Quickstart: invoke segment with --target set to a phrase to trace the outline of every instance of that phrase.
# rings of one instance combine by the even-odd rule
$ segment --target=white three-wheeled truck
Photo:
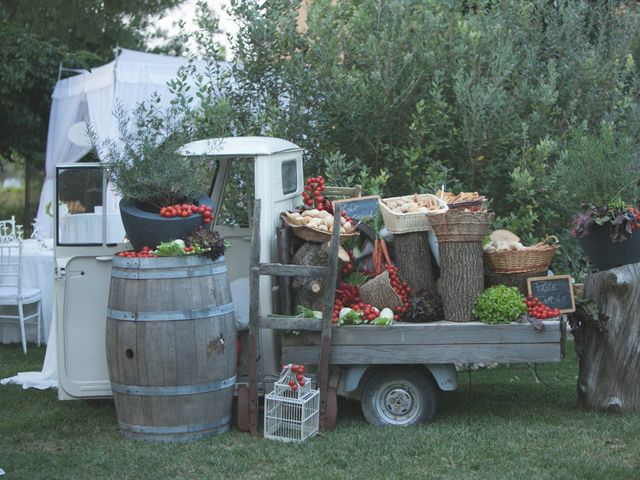
[[[250,312],[250,287],[252,252],[263,267],[263,275],[253,296],[258,298],[256,315],[263,319],[273,313],[292,314],[278,310],[277,305],[284,283],[275,281],[271,275],[278,261],[287,261],[287,232],[281,224],[280,213],[302,204],[303,168],[301,148],[285,140],[265,137],[236,137],[193,142],[183,148],[183,153],[213,159],[213,177],[210,194],[214,205],[215,228],[232,244],[225,254],[237,325],[243,342],[242,359],[238,374],[240,396],[238,422],[245,428],[256,427],[249,424],[244,385],[248,385],[249,358],[256,358],[257,390],[266,393],[277,378],[282,363],[321,364],[321,327],[296,335],[276,335],[272,329],[257,329],[257,351],[250,355],[247,338]],[[438,389],[449,391],[458,387],[454,363],[481,363],[556,362],[562,360],[565,328],[563,321],[545,321],[543,331],[536,330],[529,324],[488,325],[477,323],[454,323],[441,321],[427,324],[395,324],[386,327],[365,325],[331,327],[329,356],[330,374],[323,412],[326,428],[335,422],[335,394],[360,399],[365,418],[375,425],[409,425],[431,419],[435,415]],[[98,398],[111,396],[105,349],[105,325],[112,255],[125,248],[117,211],[100,166],[96,164],[77,164],[72,166],[58,166],[56,193],[59,205],[79,195],[93,210],[76,219],[56,209],[55,255],[56,259],[57,346],[60,399]],[[82,220],[83,231],[69,230],[69,220]],[[255,199],[260,199],[259,215],[254,218]],[[257,252],[251,250],[252,236],[260,247]],[[85,198],[87,186],[91,187],[93,199]]]

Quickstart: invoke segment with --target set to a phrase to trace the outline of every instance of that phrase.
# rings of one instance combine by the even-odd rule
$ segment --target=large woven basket
[[[417,195],[418,199],[431,198],[437,202],[440,208],[431,211],[427,213],[396,213],[384,202],[405,199],[412,199],[414,195],[386,198],[379,201],[380,210],[387,230],[394,234],[398,234],[432,230],[430,223],[430,218],[434,215],[440,214],[446,212],[449,208],[445,202],[434,195],[428,194]]]
[[[494,216],[494,212],[490,211],[468,212],[456,210],[451,210],[440,215],[435,215],[430,218],[430,222],[436,236],[438,243],[453,242],[475,242],[482,241],[485,237],[489,229]]]
[[[290,228],[294,236],[306,241],[314,243],[322,243],[330,241],[332,234],[331,232],[327,232],[312,227],[306,226],[296,225],[291,222],[285,214],[282,214],[281,217],[286,225]],[[351,239],[359,236],[359,232],[355,231],[354,233],[346,234],[340,234],[340,245]]]
[[[386,308],[394,308],[403,304],[400,297],[393,288],[390,281],[388,271],[384,271],[384,272],[363,284],[360,288],[360,297],[365,302],[373,305],[381,309]]]
[[[513,250],[490,252],[485,252],[484,257],[491,271],[498,273],[522,273],[540,271],[547,271],[558,248],[558,238],[552,235],[547,237],[541,242],[524,250]]]

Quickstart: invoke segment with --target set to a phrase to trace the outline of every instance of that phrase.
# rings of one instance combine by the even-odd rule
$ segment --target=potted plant
[[[571,232],[572,236],[577,239],[581,247],[594,266],[600,270],[604,270],[630,263],[640,262],[640,234],[634,235],[634,231],[640,229],[640,211],[622,200],[618,199],[610,202],[605,207],[597,207],[593,205],[585,205],[585,211],[574,216]]]
[[[193,163],[192,157],[181,156],[177,150],[191,140],[190,130],[173,108],[165,113],[160,112],[153,101],[140,104],[130,116],[121,106],[117,106],[115,113],[119,134],[119,141],[110,139],[100,142],[94,130],[90,132],[93,145],[98,152],[101,163],[105,168],[108,180],[121,197],[120,210],[125,231],[135,250],[139,250],[144,246],[154,248],[162,242],[185,237],[198,226],[211,222],[210,199],[202,194],[208,185],[204,169]]]
[[[573,132],[565,152],[558,165],[558,184],[566,192],[560,199],[565,208],[573,208],[571,231],[587,257],[597,269],[602,270],[640,261],[640,234],[634,232],[638,229],[640,217],[637,207],[640,196],[640,155],[632,140],[618,135],[612,124],[603,124],[598,134],[587,133],[584,129]]]

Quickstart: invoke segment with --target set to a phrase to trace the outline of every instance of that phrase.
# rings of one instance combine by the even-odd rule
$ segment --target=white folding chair
[[[0,243],[15,242],[17,239],[15,217],[16,216],[12,216],[11,219],[4,220],[0,220]]]
[[[17,315],[0,314],[0,319],[7,320],[19,320],[23,351],[26,355],[27,350],[25,328],[25,321],[37,317],[37,343],[40,347],[41,329],[41,291],[37,288],[23,288],[21,279],[22,269],[22,241],[6,243],[0,242],[0,306],[13,306],[17,307]],[[37,302],[36,313],[26,316],[24,314],[24,305],[29,305]]]

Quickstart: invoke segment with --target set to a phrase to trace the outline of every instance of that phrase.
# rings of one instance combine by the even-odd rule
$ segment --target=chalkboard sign
[[[347,216],[357,220],[362,221],[368,218],[373,220],[376,216],[378,211],[378,202],[380,197],[376,195],[370,196],[336,200],[333,203],[334,211],[346,211]]]
[[[544,304],[551,308],[555,308],[559,309],[561,313],[569,313],[575,311],[575,306],[572,282],[570,275],[555,275],[557,276],[534,277],[527,280],[529,294],[537,298]]]

